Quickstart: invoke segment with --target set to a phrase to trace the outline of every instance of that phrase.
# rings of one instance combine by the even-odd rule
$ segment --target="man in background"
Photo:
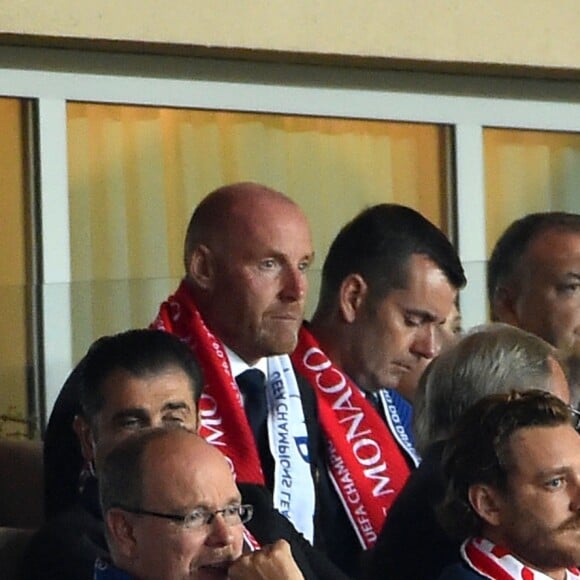
[[[512,223],[496,243],[488,264],[488,293],[493,319],[508,323],[533,333],[560,349],[573,349],[580,341],[580,214],[560,212],[547,212],[528,215]]]
[[[577,566],[580,561],[580,437],[572,426],[569,408],[559,399],[541,391],[490,396],[473,406],[458,423],[446,447],[443,460],[446,495],[438,515],[450,533],[464,541],[461,550],[463,562],[453,565],[440,576],[442,580],[494,578],[571,580],[580,576]]]

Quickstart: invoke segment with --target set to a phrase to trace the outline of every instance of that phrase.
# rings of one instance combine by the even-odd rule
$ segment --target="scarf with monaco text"
[[[329,444],[329,469],[331,478],[363,548],[368,549],[374,545],[389,510],[410,474],[410,469],[404,454],[391,432],[377,411],[348,376],[335,366],[321,349],[313,335],[303,325],[300,331],[298,345],[291,357],[296,370],[308,380],[316,393],[321,424]]]

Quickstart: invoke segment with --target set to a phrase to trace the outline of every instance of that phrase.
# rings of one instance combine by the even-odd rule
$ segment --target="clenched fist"
[[[228,571],[228,579],[233,580],[305,580],[293,558],[289,544],[284,540],[279,540],[273,544],[268,545],[259,550],[243,555],[231,565]]]

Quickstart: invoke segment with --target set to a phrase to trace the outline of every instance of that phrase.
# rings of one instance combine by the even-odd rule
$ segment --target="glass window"
[[[446,231],[450,201],[446,126],[424,124],[198,110],[71,103],[67,104],[68,132],[73,330],[74,355],[77,360],[93,339],[103,334],[149,323],[159,303],[176,285],[183,272],[182,249],[185,230],[193,208],[205,194],[219,186],[236,181],[258,181],[279,190],[296,200],[309,216],[315,237],[316,263],[312,274],[309,309],[316,303],[321,265],[329,245],[339,228],[365,206],[380,202],[397,202],[413,206]]]
[[[31,367],[29,357],[30,285],[27,256],[29,227],[25,169],[26,149],[24,122],[26,103],[17,99],[0,98],[0,174],[1,178],[0,199],[0,212],[2,219],[0,235],[0,308],[3,314],[0,320],[0,436],[19,437],[35,434],[35,422],[28,423],[29,409],[27,374]]]
[[[560,210],[580,213],[580,134],[539,131],[529,131],[491,128],[484,130],[484,147],[486,202],[487,250],[489,256],[497,239],[511,222],[528,213],[553,210]]]

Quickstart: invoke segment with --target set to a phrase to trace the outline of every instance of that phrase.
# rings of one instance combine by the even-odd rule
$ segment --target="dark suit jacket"
[[[83,359],[70,374],[62,388],[55,402],[44,436],[43,456],[44,468],[44,490],[45,516],[47,521],[78,503],[79,499],[78,488],[79,476],[84,462],[78,439],[73,429],[73,421],[75,416],[81,412],[79,396]]]
[[[365,577],[371,580],[382,578],[390,580],[400,580],[419,579],[424,580],[437,579],[444,568],[448,565],[458,561],[460,543],[449,538],[440,525],[435,514],[435,508],[444,497],[444,486],[441,471],[441,458],[445,442],[437,442],[430,447],[418,468],[412,472],[406,484],[392,506],[376,544],[370,555],[368,568]]]
[[[97,557],[107,557],[108,553],[104,532],[104,524],[98,506],[96,486],[89,485],[82,496],[78,496],[74,504],[70,506],[55,517],[47,521],[33,537],[27,549],[24,559],[24,580],[92,580],[94,572],[94,562]]]
[[[439,580],[476,580],[485,579],[486,577],[480,574],[468,567],[465,563],[461,562],[448,567],[447,567],[439,577],[438,576]]]

